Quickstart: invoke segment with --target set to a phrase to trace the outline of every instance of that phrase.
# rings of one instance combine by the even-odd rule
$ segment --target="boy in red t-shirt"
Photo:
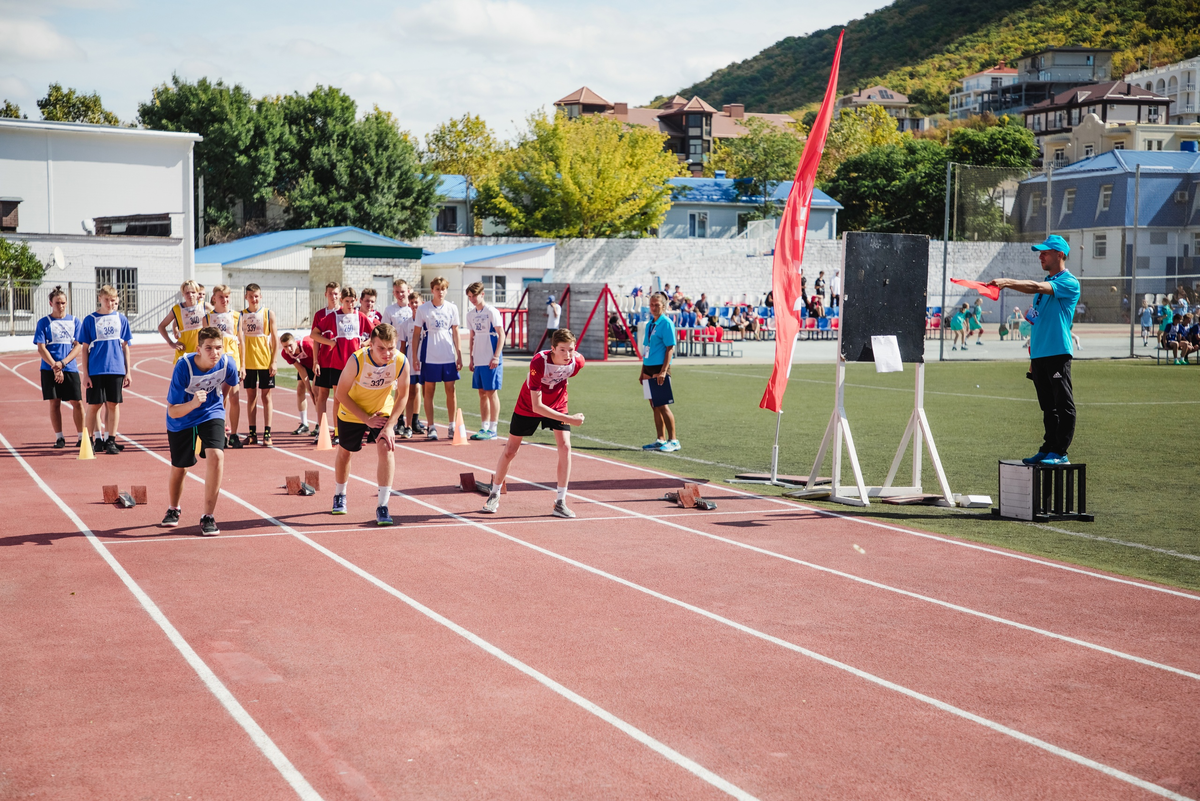
[[[280,336],[282,356],[286,363],[295,366],[297,373],[297,406],[300,418],[300,424],[292,433],[297,435],[310,433],[307,414],[308,410],[307,400],[311,396],[315,404],[316,398],[313,384],[315,359],[314,346],[311,337],[306,337],[302,340],[297,340],[295,336],[289,332]]]
[[[576,338],[568,329],[559,328],[551,336],[551,349],[537,353],[531,361],[528,375],[521,387],[509,428],[509,436],[494,473],[491,491],[482,511],[488,513],[498,512],[500,491],[510,465],[525,437],[533,435],[539,427],[553,431],[558,449],[557,495],[552,514],[557,517],[574,519],[575,515],[565,504],[571,464],[570,426],[584,424],[584,414],[568,414],[567,381],[583,368],[586,360],[574,351]]]
[[[314,349],[313,383],[314,387],[316,407],[316,424],[311,432],[315,439],[319,435],[320,421],[326,416],[328,396],[336,385],[339,376],[335,376],[331,385],[326,378],[321,377],[322,369],[328,365],[332,348],[323,347],[319,340],[325,338],[317,336],[323,328],[326,316],[336,314],[339,310],[340,284],[331,281],[327,283],[324,292],[327,307],[318,311],[315,316],[310,336]]]
[[[324,413],[324,401],[328,399],[329,392],[337,386],[342,371],[351,355],[361,347],[363,334],[369,335],[375,326],[370,318],[355,309],[357,295],[353,287],[347,286],[340,290],[340,309],[332,313],[327,311],[317,317],[310,335],[315,347],[320,344],[315,367],[317,391],[316,402],[320,411]],[[332,442],[337,445],[336,426],[338,406],[335,400],[331,421],[335,427]]]

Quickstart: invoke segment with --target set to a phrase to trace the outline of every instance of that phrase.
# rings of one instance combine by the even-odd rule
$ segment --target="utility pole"
[[[1138,250],[1138,237],[1140,202],[1140,182],[1141,164],[1138,164],[1135,170],[1135,194],[1134,227],[1131,264],[1130,313],[1130,357],[1135,356],[1135,314],[1139,307],[1135,305],[1136,297]]]
[[[204,176],[200,175],[197,182],[198,188],[197,219],[197,240],[196,247],[200,248],[204,247],[204,241],[205,233],[204,229],[205,211],[204,188]]]
[[[944,352],[945,328],[944,323],[946,307],[948,244],[950,229],[950,214],[951,186],[953,163],[948,161],[946,171],[945,209],[944,216],[943,251],[941,306],[941,314],[942,320],[939,324],[939,361],[944,361]]]

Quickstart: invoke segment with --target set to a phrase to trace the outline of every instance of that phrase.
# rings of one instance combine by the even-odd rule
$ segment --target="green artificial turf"
[[[1091,523],[1054,521],[1044,526],[993,518],[989,509],[958,510],[873,503],[865,509],[818,501],[804,503],[850,515],[860,515],[1200,591],[1200,534],[1197,529],[1200,452],[1194,441],[1200,414],[1200,368],[1122,361],[1076,361],[1072,370],[1079,417],[1070,460],[1088,465],[1088,508],[1097,518]],[[673,367],[678,435],[684,449],[677,454],[645,453],[639,446],[654,439],[652,416],[637,381],[638,369],[635,364],[592,363],[570,383],[571,410],[588,416],[573,438],[576,450],[712,481],[726,481],[738,472],[768,472],[777,416],[758,408],[770,365],[719,364]],[[926,369],[926,411],[953,493],[989,495],[998,502],[997,460],[1024,457],[1038,450],[1043,426],[1032,386],[1021,362],[930,363]],[[867,485],[882,485],[913,407],[913,365],[901,373],[877,374],[872,365],[851,364],[847,369],[846,410]],[[808,475],[834,405],[834,365],[794,365],[785,401],[780,436],[780,474]],[[523,365],[511,363],[502,394],[502,435],[515,400]],[[469,428],[478,424],[477,395],[464,380],[458,396]],[[923,478],[926,492],[937,491],[937,478],[926,457]],[[912,470],[907,456],[894,483],[906,484]],[[783,490],[758,485],[744,489],[779,495]],[[853,482],[848,463],[844,465],[843,482]],[[552,441],[549,433],[540,431],[534,441]],[[828,476],[829,458],[820,473]]]

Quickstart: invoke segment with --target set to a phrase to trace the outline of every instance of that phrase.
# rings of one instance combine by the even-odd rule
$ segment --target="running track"
[[[145,346],[123,412],[124,455],[84,462],[52,449],[31,355],[0,359],[0,478],[8,495],[0,558],[0,797],[304,799],[465,798],[942,798],[1099,799],[1200,797],[1200,595],[712,486],[717,513],[685,512],[656,499],[679,478],[577,453],[570,497],[577,521],[550,519],[555,453],[545,446],[522,449],[498,516],[477,514],[483,498],[453,490],[459,471],[490,472],[500,444],[407,443],[399,449],[393,529],[374,527],[374,463],[368,450],[355,462],[348,517],[331,518],[332,456],[282,432],[275,447],[228,452],[218,538],[194,537],[202,485],[185,485],[183,527],[157,528],[167,502],[163,397],[170,363]],[[99,502],[104,483],[149,485],[150,505],[121,511]],[[283,476],[322,468],[322,491],[314,499],[284,496]],[[276,406],[293,412],[292,392],[279,391]],[[276,411],[276,431],[294,428],[294,419]]]

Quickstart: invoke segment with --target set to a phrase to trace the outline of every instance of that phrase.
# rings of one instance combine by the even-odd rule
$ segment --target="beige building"
[[[1159,123],[1105,122],[1096,114],[1092,113],[1084,116],[1078,125],[1069,130],[1044,136],[1042,145],[1046,163],[1061,166],[1114,150],[1137,151],[1179,151],[1197,147],[1200,140],[1200,124],[1178,125]]]
[[[1200,112],[1197,101],[1198,97],[1197,85],[1200,78],[1200,56],[1172,64],[1134,72],[1126,76],[1126,80],[1170,99],[1170,107],[1168,113],[1168,122],[1175,124],[1190,124],[1200,122]]]
[[[835,114],[844,109],[860,109],[870,105],[875,105],[882,108],[897,121],[897,126],[900,131],[908,131],[925,130],[928,126],[928,119],[917,115],[907,96],[883,86],[873,86],[841,97],[835,103]]]

